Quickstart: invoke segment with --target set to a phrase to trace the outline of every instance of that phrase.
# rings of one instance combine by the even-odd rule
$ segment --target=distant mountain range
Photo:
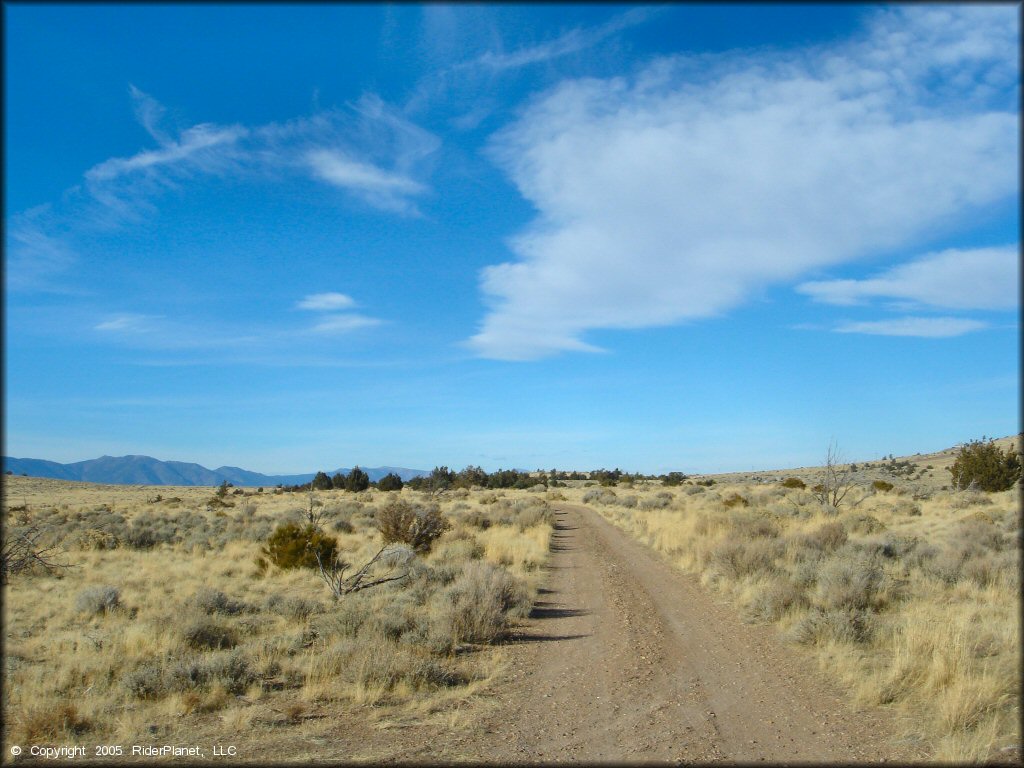
[[[306,483],[314,478],[315,472],[291,475],[268,475],[235,467],[224,466],[211,470],[194,463],[163,461],[148,456],[130,455],[121,457],[105,456],[95,459],[65,464],[39,459],[6,457],[2,459],[4,473],[23,474],[36,477],[109,484],[168,485],[189,486],[216,486],[225,481],[236,486],[259,486],[294,485]],[[395,473],[405,481],[421,475],[429,475],[430,471],[388,466],[372,468],[362,467],[373,482],[390,473]],[[339,468],[326,473],[331,476],[338,473],[347,475],[351,468]]]

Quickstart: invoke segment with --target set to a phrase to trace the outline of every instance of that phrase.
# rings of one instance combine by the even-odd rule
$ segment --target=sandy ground
[[[438,762],[809,762],[908,761],[919,757],[894,744],[892,725],[883,712],[856,712],[806,658],[781,644],[770,628],[744,625],[729,607],[715,602],[697,583],[584,507],[559,504],[548,581],[533,614],[510,644],[507,678],[494,688],[494,694],[471,705],[450,727],[426,726],[360,728],[321,735],[323,747],[305,744],[304,759]],[[290,749],[282,743],[276,757],[288,759]]]

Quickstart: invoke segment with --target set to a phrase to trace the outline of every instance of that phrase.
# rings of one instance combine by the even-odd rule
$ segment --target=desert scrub
[[[296,527],[305,529],[306,494],[265,493],[251,514],[240,505],[228,510],[206,510],[210,489],[175,489],[175,506],[150,501],[153,492],[129,488],[104,490],[104,508],[88,499],[70,504],[67,510],[29,499],[31,522],[42,521],[73,548],[89,529],[101,532],[102,548],[75,548],[68,554],[78,566],[61,579],[13,579],[6,592],[5,617],[18,647],[8,647],[8,738],[26,743],[25,730],[44,730],[30,722],[37,712],[55,713],[62,701],[75,701],[88,733],[72,724],[45,727],[63,742],[82,743],[104,738],[151,739],[149,724],[160,723],[160,739],[188,740],[189,715],[239,707],[234,697],[241,694],[258,706],[286,711],[290,705],[335,701],[398,707],[402,717],[418,718],[436,708],[432,701],[456,701],[488,685],[499,656],[484,642],[470,645],[460,627],[475,625],[470,595],[479,594],[501,611],[491,624],[505,633],[529,607],[541,577],[552,521],[544,500],[526,492],[500,492],[489,530],[465,523],[464,515],[494,506],[475,504],[475,492],[456,513],[446,499],[439,506],[453,527],[411,562],[408,579],[332,601],[314,569],[275,567],[260,550],[291,510]],[[401,497],[401,492],[369,493],[350,508],[329,510],[338,500],[325,494],[324,525],[347,560],[360,565],[380,549],[381,537],[374,520],[385,498]],[[490,590],[469,590],[464,568],[469,563],[486,564],[496,573]],[[104,589],[115,584],[121,602],[133,607],[107,610]],[[118,541],[135,530],[154,543],[138,549]],[[260,555],[268,564],[258,579],[251,563]],[[210,727],[226,738],[232,725],[214,721]],[[330,528],[349,514],[352,530]]]
[[[201,650],[216,650],[236,647],[238,640],[237,632],[229,626],[207,619],[199,619],[188,624],[183,632],[182,636],[185,643],[189,648]]]
[[[327,535],[319,528],[311,524],[303,526],[293,521],[279,526],[269,538],[262,552],[274,565],[284,569],[299,568],[317,568],[318,560],[324,564],[334,561],[337,551],[337,543],[335,539]]]
[[[598,488],[582,494],[599,514],[672,559],[679,568],[701,576],[702,583],[734,600],[746,621],[774,623],[784,637],[819,654],[824,670],[844,683],[859,702],[888,705],[906,718],[907,736],[928,748],[933,759],[958,762],[1000,759],[999,749],[1019,741],[1020,728],[1016,714],[1020,701],[1019,576],[1021,539],[1019,501],[1015,492],[985,493],[975,491],[915,493],[913,497],[881,492],[831,513],[821,509],[809,491],[787,487],[784,498],[773,500],[755,485],[723,485],[718,501],[713,493],[693,493],[699,486],[680,486],[684,495],[677,508],[659,509],[642,498],[637,508],[626,510],[601,501]],[[734,494],[750,500],[750,506],[724,510],[722,501]]]
[[[389,501],[377,514],[376,522],[385,543],[405,543],[417,552],[428,552],[435,541],[450,527],[450,523],[441,513],[437,505],[415,506],[403,500]]]
[[[439,598],[439,610],[452,635],[459,641],[475,643],[490,643],[500,638],[512,619],[525,617],[529,613],[531,601],[524,585],[506,571],[485,562],[474,561],[467,564],[458,578]]]
[[[203,587],[192,596],[190,602],[202,612],[208,614],[213,614],[217,613],[229,615],[238,614],[248,609],[245,603],[230,598],[223,592],[213,588]]]
[[[120,607],[121,603],[121,594],[118,588],[111,586],[89,587],[80,592],[75,601],[75,608],[78,612],[88,614],[101,614],[111,612]]]

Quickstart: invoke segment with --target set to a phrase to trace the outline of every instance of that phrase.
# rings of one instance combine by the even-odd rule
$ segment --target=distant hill
[[[162,461],[148,456],[130,455],[121,457],[105,456],[95,459],[65,464],[40,459],[3,457],[3,472],[36,477],[110,484],[204,486],[216,486],[226,481],[236,486],[256,486],[295,485],[309,482],[315,476],[315,472],[291,475],[268,475],[235,467],[225,466],[210,470],[198,464],[173,461]],[[430,475],[429,471],[397,467],[363,468],[373,482],[392,472],[397,474],[405,481],[421,475]],[[332,476],[338,473],[346,476],[351,468],[338,468],[327,473]]]

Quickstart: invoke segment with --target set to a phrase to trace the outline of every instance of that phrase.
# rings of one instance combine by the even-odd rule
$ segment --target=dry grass
[[[654,483],[628,489],[561,489],[569,499],[587,503],[609,520],[669,557],[679,568],[698,575],[707,586],[732,599],[748,621],[774,623],[787,639],[817,656],[823,670],[841,680],[859,704],[889,707],[905,726],[904,737],[940,761],[977,762],[1003,757],[1000,750],[1020,742],[1020,529],[1019,490],[988,494],[916,489],[913,499],[900,484],[890,492],[856,491],[858,502],[831,513],[816,504],[808,491],[781,486],[786,471],[773,483],[723,483],[708,489],[686,484],[670,491]]]
[[[199,732],[217,742],[244,731],[278,740],[281,728],[321,730],[324,707],[359,706],[404,722],[458,716],[448,713],[492,684],[504,661],[496,642],[516,619],[527,613],[538,586],[552,528],[546,502],[526,493],[511,493],[490,507],[476,503],[478,494],[441,501],[441,511],[452,524],[429,551],[414,556],[406,579],[335,600],[314,571],[257,564],[261,545],[280,522],[301,522],[309,501],[305,494],[251,493],[227,497],[234,507],[208,507],[212,489],[108,486],[8,477],[6,526],[39,525],[63,550],[62,561],[75,566],[55,576],[43,573],[19,574],[5,588],[6,649],[5,754],[12,744],[148,743],[154,739],[186,742]],[[323,528],[338,540],[338,552],[350,563],[365,563],[382,545],[375,518],[385,501],[398,495],[421,504],[421,495],[405,489],[401,494],[321,492]],[[493,526],[479,527],[468,511],[493,508]]]

